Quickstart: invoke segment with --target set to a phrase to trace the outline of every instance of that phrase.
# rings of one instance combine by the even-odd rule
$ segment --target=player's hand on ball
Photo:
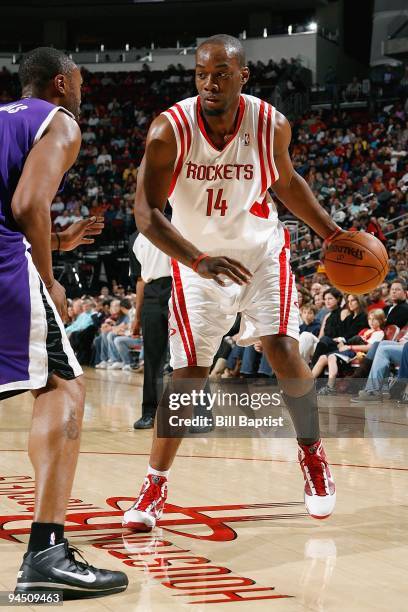
[[[202,277],[212,279],[221,286],[225,286],[226,284],[222,277],[226,277],[239,285],[247,284],[251,279],[252,273],[239,262],[228,257],[206,257],[197,265],[197,273]]]
[[[340,228],[338,228],[335,232],[335,233],[325,239],[323,242],[322,250],[320,256],[320,260],[322,264],[324,264],[324,260],[325,258],[326,252],[333,238],[338,236],[342,234],[348,234],[347,230],[344,230]]]
[[[360,232],[343,231],[339,230],[334,237],[329,237],[324,259],[325,272],[331,284],[344,292],[359,295],[365,294],[370,292],[382,283],[388,272],[388,254],[382,242],[372,234],[364,231]]]

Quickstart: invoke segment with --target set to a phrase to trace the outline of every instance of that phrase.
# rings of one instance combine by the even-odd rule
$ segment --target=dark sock
[[[28,552],[44,550],[51,546],[59,544],[63,542],[64,534],[64,525],[52,523],[47,523],[33,522],[31,526],[31,532],[28,547]]]
[[[284,393],[282,395],[294,426],[299,444],[305,445],[309,445],[314,443],[320,439],[319,416],[318,411],[317,396],[314,384],[312,388],[306,395],[299,397],[291,397]]]

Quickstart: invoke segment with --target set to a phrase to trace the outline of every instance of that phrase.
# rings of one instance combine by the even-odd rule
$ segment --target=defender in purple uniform
[[[65,290],[53,276],[51,250],[57,238],[51,234],[50,205],[66,174],[76,159],[82,140],[76,119],[79,114],[82,78],[78,67],[61,52],[51,48],[38,48],[27,54],[21,62],[19,74],[23,91],[21,100],[0,106],[0,400],[29,389],[34,395],[34,409],[29,441],[29,454],[35,473],[36,488],[34,517],[28,548],[18,575],[16,592],[62,590],[65,599],[101,596],[123,591],[128,583],[125,573],[97,569],[74,558],[74,551],[63,536],[66,508],[70,495],[78,456],[84,403],[84,388],[81,369],[67,339],[62,321],[66,313]]]

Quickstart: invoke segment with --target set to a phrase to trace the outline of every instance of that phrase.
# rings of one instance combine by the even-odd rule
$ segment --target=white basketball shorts
[[[250,268],[253,273],[251,281],[246,285],[241,286],[229,281],[227,286],[222,287],[213,280],[203,278],[189,268],[172,259],[172,293],[169,303],[169,327],[171,364],[174,369],[190,366],[210,367],[223,337],[231,329],[237,314],[241,312],[241,321],[237,344],[244,346],[251,345],[262,336],[280,334],[299,340],[299,309],[297,301],[297,291],[293,274],[290,267],[290,244],[288,232],[280,222],[274,239],[255,268]],[[235,259],[239,260],[239,255],[235,255]]]

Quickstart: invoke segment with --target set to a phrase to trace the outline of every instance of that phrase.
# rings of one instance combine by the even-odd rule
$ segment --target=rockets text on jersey
[[[241,94],[235,132],[220,151],[212,142],[205,129],[199,95],[179,102],[163,113],[172,125],[177,143],[177,157],[169,193],[169,201],[173,208],[172,222],[179,231],[198,248],[211,254],[221,253],[231,255],[257,251],[270,240],[277,225],[277,213],[273,202],[266,197],[267,191],[279,177],[273,155],[273,145],[276,110],[271,105],[253,96]]]

